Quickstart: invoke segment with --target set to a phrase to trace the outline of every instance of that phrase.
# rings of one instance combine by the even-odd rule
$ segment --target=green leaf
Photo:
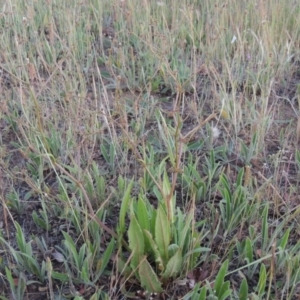
[[[187,147],[188,151],[195,150],[200,150],[202,148],[204,144],[204,140],[195,140],[195,141],[188,143]]]
[[[239,299],[242,300],[247,300],[248,296],[248,287],[247,280],[244,278],[241,284],[239,291]]]
[[[267,277],[266,274],[266,268],[264,264],[262,264],[260,269],[259,280],[257,288],[258,295],[261,296],[264,294],[265,290]]]
[[[131,218],[129,227],[128,232],[129,243],[129,247],[132,251],[131,267],[132,267],[134,271],[138,266],[144,254],[144,238],[143,233],[134,214],[131,214]]]
[[[118,191],[125,195],[125,194],[127,190],[125,192],[126,183],[125,179],[120,175],[118,178],[118,182],[117,187],[118,185]],[[131,184],[131,183],[132,182],[128,183]]]
[[[194,254],[199,254],[203,252],[207,252],[211,251],[211,248],[202,247],[198,247],[188,252],[184,255],[185,260],[186,259],[190,256]]]
[[[107,248],[103,254],[101,267],[100,268],[98,271],[99,275],[100,276],[103,272],[107,266],[108,263],[112,255],[113,249],[114,251],[115,241],[112,239],[107,247]]]
[[[56,272],[57,271],[52,271],[51,275],[53,279],[59,280],[59,281],[63,282],[67,282],[69,281],[69,277],[68,274],[64,273]]]
[[[148,241],[152,251],[152,256],[154,256],[156,264],[158,265],[158,269],[161,271],[163,271],[165,267],[164,264],[163,260],[156,244],[155,243],[151,234],[149,231],[144,230],[144,233],[147,240]]]
[[[17,230],[16,235],[17,243],[19,248],[22,253],[26,253],[27,247],[27,246],[24,235],[23,234],[22,229],[18,223],[16,222],[15,221],[16,232]]]
[[[222,183],[223,187],[226,191],[230,193],[230,186],[227,178],[225,174],[221,174],[220,177],[219,181]],[[221,191],[223,190],[221,189],[220,189]]]
[[[232,209],[232,198],[230,192],[226,190],[224,190],[224,195],[226,207],[226,211],[225,215],[226,219],[224,220],[228,226],[229,223],[230,225],[231,218],[233,214]],[[228,227],[225,229],[229,229]]]
[[[149,216],[146,204],[145,203],[145,199],[142,198],[142,196],[139,196],[139,197],[137,205],[137,210],[136,214],[138,219],[139,224],[141,228],[149,231],[150,229],[150,225]]]
[[[206,294],[207,292],[206,287],[203,287],[201,290],[200,295],[199,293],[199,298],[196,300],[206,300],[207,298],[206,299]]]
[[[297,164],[300,166],[300,152],[297,148],[296,150],[296,154],[295,155]]]
[[[23,253],[21,254],[27,259],[23,260],[26,261],[28,266],[29,267],[31,272],[35,274],[35,275],[39,277],[39,278],[43,283],[44,277],[43,279],[43,274],[41,274],[41,269],[39,265],[37,260],[33,256]]]
[[[158,200],[159,203],[162,203],[164,198],[163,197],[162,193],[160,191],[156,185],[154,185],[152,191],[153,189],[153,192],[155,196]]]
[[[116,267],[118,272],[122,274],[122,276],[129,277],[132,275],[132,270],[125,259],[126,258],[120,257],[117,259],[117,263]]]
[[[101,143],[103,144],[100,145],[101,153],[103,156],[106,162],[109,163],[109,157],[107,149],[105,144]]]
[[[32,217],[35,224],[40,227],[44,229],[48,228],[47,227],[46,223],[40,218],[38,216],[36,212],[37,211],[33,211],[32,213]]]
[[[263,211],[262,230],[262,247],[263,255],[265,252],[267,247],[268,239],[269,241],[268,234],[269,230],[268,229],[268,206],[266,206]]]
[[[116,150],[115,152],[115,147],[114,143],[111,143],[110,146],[110,156],[109,154],[110,161],[109,159],[110,166],[112,169],[113,170],[115,169],[114,164],[115,166],[115,156]]]
[[[171,257],[166,266],[165,272],[163,273],[162,278],[166,279],[169,278],[175,278],[179,273],[182,269],[182,265],[183,261],[182,253],[181,249],[178,249],[174,256]]]
[[[86,255],[86,244],[84,243],[80,248],[78,256],[78,264],[79,262],[78,268],[81,268],[84,261],[84,259]]]
[[[190,235],[191,231],[192,231],[191,224],[193,217],[191,213],[185,218],[185,225],[183,229],[179,232],[178,233],[178,244],[180,248],[184,250],[187,249],[188,249],[189,245],[184,243],[189,243],[190,241],[191,240],[187,239],[187,235]]]
[[[170,244],[168,247],[168,256],[171,257],[178,251],[179,247],[177,244]]]
[[[241,168],[238,174],[236,181],[236,186],[237,188],[241,186],[242,186],[244,174],[244,168]]]
[[[193,290],[188,293],[182,298],[180,299],[185,300],[206,300],[207,298],[206,296],[207,290],[205,286],[200,289],[200,283],[198,283],[194,286]]]
[[[149,292],[156,292],[158,293],[163,291],[162,286],[161,288],[161,283],[153,269],[149,263],[146,257],[144,257],[141,262],[139,268],[139,274],[142,287]]]
[[[168,245],[169,247],[171,237],[170,226],[166,213],[164,211],[163,207],[160,205],[157,211],[156,221],[155,228],[155,241],[159,251],[161,255],[164,260],[167,260],[168,256]]]
[[[281,240],[279,244],[279,248],[280,247],[283,249],[281,250],[285,250],[288,240],[290,232],[290,228],[288,228]]]
[[[227,299],[227,298],[232,292],[232,290],[230,288],[230,282],[228,281],[226,281],[222,286],[220,290],[220,296],[218,296],[218,300],[223,300]]]
[[[112,242],[113,241],[111,241],[108,247],[103,255],[103,258],[97,260],[96,269],[94,273],[93,279],[93,283],[95,284],[103,274],[110,259],[112,254],[111,251],[115,248],[111,248]],[[120,266],[121,258],[120,256],[118,259],[117,268],[117,269],[121,274],[122,270],[121,268],[121,271],[118,267]]]
[[[245,256],[248,260],[248,263],[251,263],[253,260],[253,249],[251,240],[247,237],[245,242],[244,253],[245,251]]]
[[[64,243],[67,249],[72,256],[71,258],[74,262],[75,263],[77,268],[78,268],[80,263],[79,262],[79,258],[75,244],[71,237],[68,233],[64,232],[62,232],[65,239]]]
[[[89,271],[89,261],[88,263],[89,257],[86,257],[86,258],[82,264],[81,272],[80,273],[80,277],[83,281],[85,283],[90,283],[89,275],[92,273]]]
[[[6,277],[9,283],[10,287],[12,293],[15,294],[15,286],[14,279],[13,279],[11,271],[6,267],[5,266]]]
[[[121,204],[120,212],[119,217],[119,221],[118,234],[119,234],[121,238],[126,229],[125,225],[125,221],[126,213],[127,213],[129,209],[129,205],[131,198],[130,193],[131,195],[131,191],[133,184],[133,179],[129,184],[126,190],[123,198]]]
[[[218,297],[221,297],[222,295],[222,288],[224,281],[225,276],[228,268],[228,260],[226,260],[222,265],[219,271],[215,281],[214,288]]]

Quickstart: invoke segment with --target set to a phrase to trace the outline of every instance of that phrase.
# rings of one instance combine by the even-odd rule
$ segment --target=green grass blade
[[[268,221],[268,206],[266,206],[263,211],[262,216],[262,246],[263,256],[265,253],[266,250],[267,252],[267,246],[269,239]]]
[[[6,267],[5,268],[6,277],[9,283],[10,287],[10,289],[15,300],[17,298],[17,294],[16,293],[14,279],[13,279],[11,271]]]
[[[288,228],[285,233],[283,237],[282,237],[278,246],[282,248],[282,250],[285,250],[286,247],[288,242],[289,236],[291,230],[292,229]]]
[[[261,264],[261,266],[259,276],[259,280],[257,288],[257,291],[259,296],[263,296],[265,292],[266,283],[267,279],[267,275],[266,268],[264,264]]]
[[[218,297],[221,297],[222,295],[222,288],[224,281],[225,276],[228,268],[229,261],[227,259],[222,265],[215,280],[214,288]]]
[[[126,190],[123,198],[121,204],[119,219],[119,224],[118,229],[117,231],[120,236],[121,239],[122,237],[124,232],[126,231],[125,220],[126,215],[129,210],[129,206],[131,199],[131,192],[133,184],[133,179],[129,184]]]
[[[252,263],[253,261],[253,251],[252,242],[247,236],[245,243],[244,252],[246,259],[247,257],[248,263]]]
[[[104,253],[103,253],[101,266],[99,270],[97,270],[99,276],[102,275],[102,274],[107,266],[112,256],[112,254],[114,250],[115,244],[115,240],[112,239],[108,245]]]
[[[220,300],[224,300],[228,298],[228,296],[230,296],[232,292],[232,290],[230,288],[230,283],[229,281],[225,281],[227,282],[223,283],[222,287],[219,294],[221,295],[217,297],[219,298],[218,299]]]
[[[199,298],[194,298],[194,297],[191,299],[196,300],[204,300],[208,299],[206,297],[207,292],[206,287],[203,287],[201,290],[200,295],[199,293]]]
[[[248,284],[246,279],[244,278],[241,284],[239,291],[239,299],[242,300],[247,300],[248,298]]]

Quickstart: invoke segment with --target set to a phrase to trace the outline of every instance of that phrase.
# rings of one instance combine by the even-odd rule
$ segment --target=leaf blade
[[[165,272],[163,273],[162,278],[167,279],[167,278],[176,277],[182,268],[183,259],[181,250],[180,247],[172,257],[171,257],[166,266]]]
[[[140,262],[144,253],[144,237],[142,231],[136,218],[134,214],[131,214],[131,219],[130,224],[128,229],[129,247],[132,251],[131,268],[132,266],[133,270],[137,269]]]
[[[170,243],[171,237],[170,225],[166,214],[162,206],[159,206],[157,213],[155,227],[155,241],[159,251],[163,259],[166,260],[168,259],[168,247]]]
[[[139,266],[139,274],[142,287],[146,290],[150,292],[156,292],[158,293],[163,291],[162,286],[161,288],[161,283],[153,269],[149,263],[146,257],[145,256]]]

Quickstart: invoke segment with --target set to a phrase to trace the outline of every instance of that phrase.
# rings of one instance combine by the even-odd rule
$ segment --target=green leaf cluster
[[[124,213],[128,208],[129,214],[129,226],[127,230],[128,243],[130,252],[129,259],[126,264],[123,254],[119,259],[124,262],[119,264],[119,271],[135,277],[144,289],[150,292],[161,292],[164,286],[174,279],[184,276],[187,272],[195,267],[202,252],[209,251],[209,248],[200,247],[202,237],[193,223],[193,213],[185,214],[178,208],[174,214],[174,220],[168,219],[167,213],[163,204],[158,204],[157,208],[152,205],[144,195],[139,195],[137,200],[131,199],[129,192],[132,186],[129,186],[122,203],[119,221],[119,233],[126,233],[125,224],[125,217]]]

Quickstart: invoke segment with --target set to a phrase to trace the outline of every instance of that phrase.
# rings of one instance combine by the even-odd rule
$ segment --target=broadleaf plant
[[[201,241],[204,236],[193,222],[193,209],[188,214],[184,214],[178,207],[173,214],[172,218],[168,218],[166,208],[163,203],[159,203],[157,208],[152,205],[144,195],[139,195],[138,200],[132,199],[128,200],[129,195],[126,194],[126,203],[122,204],[130,209],[128,213],[129,219],[129,225],[127,233],[129,244],[130,255],[127,264],[123,250],[119,250],[121,262],[119,272],[124,272],[124,266],[129,264],[131,271],[125,274],[131,274],[140,284],[143,288],[149,292],[161,292],[163,287],[173,280],[181,277],[186,276],[187,272],[195,268],[201,254],[211,249],[200,246]],[[121,229],[124,225],[124,214],[119,220],[119,228]],[[124,207],[121,207],[121,213],[124,213]],[[200,222],[199,227],[204,223]]]

